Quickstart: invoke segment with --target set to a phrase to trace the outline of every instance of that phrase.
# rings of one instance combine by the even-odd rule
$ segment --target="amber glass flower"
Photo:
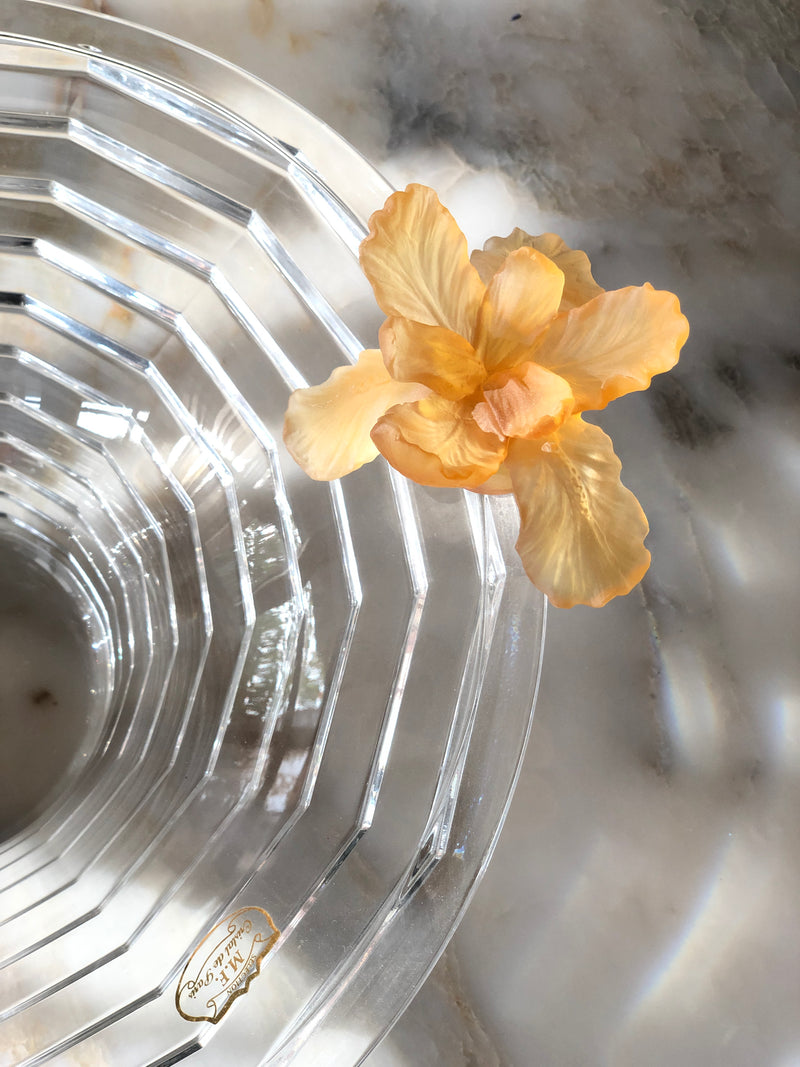
[[[392,195],[371,220],[370,233],[361,246],[361,265],[387,318],[379,333],[380,350],[363,351],[356,365],[336,369],[326,383],[293,393],[287,411],[283,436],[290,452],[311,477],[326,480],[343,476],[381,453],[398,471],[422,485],[514,494],[520,511],[519,553],[528,576],[557,606],[601,605],[639,583],[651,559],[643,543],[649,526],[637,499],[620,481],[620,465],[608,436],[581,416],[627,393],[647,388],[653,375],[671,369],[689,332],[675,295],[645,285],[604,292],[593,279],[588,258],[551,234],[532,238],[519,229],[468,256],[466,239],[431,188],[413,185]]]

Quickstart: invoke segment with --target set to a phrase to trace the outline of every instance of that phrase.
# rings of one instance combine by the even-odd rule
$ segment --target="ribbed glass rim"
[[[448,742],[447,773],[442,774],[426,831],[396,892],[371,919],[355,949],[342,959],[309,1005],[302,1023],[264,1063],[315,1062],[330,1031],[368,1008],[372,1031],[352,1052],[353,1063],[362,1060],[401,1014],[432,968],[462,916],[491,857],[516,784],[531,725],[542,659],[545,611],[542,599],[530,590],[513,553],[515,514],[509,500],[465,494],[475,550],[481,570],[483,601],[480,626],[473,636],[475,669]],[[287,172],[354,255],[367,230],[368,219],[392,188],[366,160],[341,137],[279,91],[233,65],[191,45],[122,20],[44,0],[7,0],[0,12],[0,46],[24,49],[27,42],[65,52],[92,78],[123,83],[133,95],[158,82],[160,107],[174,110],[223,138],[234,138],[250,152],[283,155]],[[414,587],[424,593],[424,554],[415,549],[415,505],[407,482],[392,473],[391,478],[399,514],[407,516],[407,559]],[[529,647],[534,650],[525,686],[518,671],[505,673],[504,661],[516,626],[530,626]],[[202,1044],[193,1039],[181,1053],[171,1052],[166,1064],[196,1054],[199,1062],[214,1062],[214,1042],[205,1049],[212,1059],[204,1061]],[[408,954],[409,945],[418,947],[417,958],[389,975],[386,961]],[[342,334],[341,348],[351,359],[360,346],[354,337]],[[492,801],[481,810],[477,782],[484,783]],[[367,793],[362,821],[367,827],[371,817]],[[381,753],[376,753],[375,780],[379,782]],[[287,379],[296,386],[303,383],[287,368]]]

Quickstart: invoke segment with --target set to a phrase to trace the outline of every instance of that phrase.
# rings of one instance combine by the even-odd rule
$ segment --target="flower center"
[[[570,385],[558,375],[532,362],[525,362],[511,369],[491,375],[484,383],[481,391],[482,399],[473,406],[472,415],[479,427],[502,438],[518,437],[527,439],[549,435],[555,431],[573,411],[574,399]]]

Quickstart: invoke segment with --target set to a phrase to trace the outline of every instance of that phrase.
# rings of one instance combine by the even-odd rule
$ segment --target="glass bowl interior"
[[[0,655],[19,668],[2,695],[6,787],[0,791],[0,1045],[15,1063],[172,1064],[357,1063],[409,1001],[447,941],[491,852],[508,803],[529,729],[543,641],[544,606],[514,556],[516,516],[511,502],[412,486],[379,461],[332,485],[311,482],[284,452],[280,431],[288,394],[373,345],[380,318],[356,257],[370,215],[390,191],[378,174],[335,134],[273,88],[195,49],[118,20],[34,0],[6,0],[0,20]],[[245,907],[266,909],[280,932],[251,982],[195,1019],[180,1010],[181,975],[214,925]]]

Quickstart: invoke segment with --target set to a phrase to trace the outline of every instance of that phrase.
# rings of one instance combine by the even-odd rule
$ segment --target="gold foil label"
[[[179,981],[175,999],[178,1012],[187,1020],[217,1022],[222,1018],[235,998],[246,993],[252,980],[259,974],[261,961],[271,949],[279,936],[279,932],[268,913],[259,907],[244,907],[231,914],[217,924],[195,949],[186,965]]]

